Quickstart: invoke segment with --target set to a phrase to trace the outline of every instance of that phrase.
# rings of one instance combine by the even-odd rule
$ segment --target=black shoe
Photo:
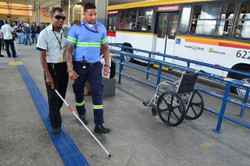
[[[96,124],[94,130],[94,132],[99,133],[105,134],[110,132],[112,131],[108,128],[106,128],[101,124],[97,125],[99,124]]]
[[[0,57],[4,57],[4,55],[0,54]]]
[[[79,117],[84,124],[87,125],[88,125],[88,121],[86,119],[84,115],[83,115],[79,116]]]
[[[52,130],[52,134],[60,134],[61,132],[61,128],[53,128]]]

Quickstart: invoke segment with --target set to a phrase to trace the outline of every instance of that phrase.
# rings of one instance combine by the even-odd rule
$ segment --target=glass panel
[[[151,29],[151,26],[153,14],[153,10],[152,8],[148,8],[146,9],[140,9],[139,11],[139,15],[137,21],[137,30],[148,31],[152,30]]]
[[[116,31],[117,27],[117,23],[118,15],[114,15],[113,18],[113,22],[112,26],[113,24],[113,29],[111,30]]]
[[[111,31],[112,25],[112,15],[109,15],[108,24],[108,31]]]
[[[166,32],[166,26],[167,14],[163,13],[160,13],[158,18],[157,29],[157,36],[160,38],[165,38]]]
[[[186,33],[188,32],[188,28],[190,20],[191,8],[191,6],[185,6],[187,7],[183,7],[182,14],[180,22],[180,33]]]
[[[217,21],[218,24],[217,25],[215,35],[218,36],[228,36],[226,35],[230,34],[231,28],[233,24],[234,14],[236,8],[236,4],[232,3],[230,4],[224,4],[223,7],[221,16],[220,20]]]
[[[198,16],[199,19],[203,19],[197,21],[197,25],[196,27],[195,34],[206,35],[214,35],[216,26],[217,20],[213,20],[215,19],[219,19],[220,17],[222,6],[220,5],[203,5],[202,8],[200,16]]]
[[[178,22],[179,15],[177,14],[170,14],[169,19],[169,26],[168,31],[167,35],[168,33],[168,38],[173,39],[175,38],[176,31]]]
[[[235,36],[241,38],[250,38],[250,2],[246,2],[242,3],[239,16],[238,15],[237,27],[235,32]]]
[[[137,26],[136,25],[137,9],[132,9],[128,10],[125,10],[121,12],[121,18],[119,23],[119,27],[121,27],[123,29],[127,29],[131,30],[136,29]]]
[[[108,22],[108,31],[116,31],[117,21],[118,16],[116,15],[109,15]]]
[[[199,5],[195,6],[194,11],[191,28],[190,29],[190,33],[192,34],[205,35],[226,36],[230,34],[231,28],[233,24],[234,15],[236,8],[236,4],[234,3],[229,3],[225,4],[215,4]]]

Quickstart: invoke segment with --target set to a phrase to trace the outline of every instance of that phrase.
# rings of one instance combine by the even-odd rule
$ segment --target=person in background
[[[18,37],[18,42],[19,44],[23,44],[23,37],[22,26],[22,22],[20,21],[17,25],[16,33]]]
[[[43,70],[44,70],[44,77],[47,91],[49,107],[49,115],[50,121],[52,128],[52,134],[59,134],[61,131],[62,117],[61,119],[60,109],[64,103],[56,93],[55,90],[56,89],[64,99],[65,99],[68,82],[68,77],[66,61],[65,53],[66,43],[66,39],[62,27],[64,23],[65,17],[66,19],[63,9],[58,7],[52,9],[50,14],[51,20],[51,24],[41,31],[38,40],[37,45],[37,49],[40,50],[40,58]]]
[[[29,43],[29,45],[32,45],[31,42],[30,38],[31,30],[29,26],[29,24],[25,23],[24,24],[23,30],[25,34],[24,33],[25,37],[25,43],[24,43],[26,47]]]
[[[33,42],[37,43],[37,37],[36,32],[37,34],[37,27],[35,22],[34,22],[31,27],[31,35],[32,43],[35,43]]]
[[[11,48],[12,53],[12,57],[16,57],[16,52],[14,47],[13,36],[13,30],[11,26],[10,27],[11,21],[10,19],[6,19],[5,22],[5,23],[1,28],[1,30],[3,34],[6,50],[8,57],[11,58],[11,54],[9,48]]]
[[[84,6],[84,14],[85,18],[81,22],[81,26],[74,25],[70,28],[67,39],[67,46],[66,50],[67,60],[68,74],[70,79],[75,80],[73,85],[73,89],[75,94],[76,104],[76,108],[80,119],[87,125],[88,123],[86,119],[86,112],[84,96],[84,90],[86,81],[90,81],[89,82],[91,89],[94,114],[94,120],[95,126],[94,131],[98,133],[108,133],[112,130],[103,126],[104,121],[103,114],[102,86],[102,65],[100,61],[100,47],[102,47],[105,60],[104,76],[107,76],[110,71],[109,60],[109,51],[108,40],[106,34],[106,28],[101,23],[97,22],[97,12],[96,7],[94,3],[86,3]],[[72,53],[74,49],[74,59]]]

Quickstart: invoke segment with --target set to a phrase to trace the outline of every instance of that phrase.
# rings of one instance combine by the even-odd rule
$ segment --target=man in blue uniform
[[[105,60],[104,71],[103,75],[107,76],[110,72],[109,59],[109,51],[108,40],[106,34],[106,28],[101,23],[97,22],[97,12],[95,4],[91,3],[86,3],[84,7],[84,14],[85,18],[81,21],[80,25],[74,25],[70,28],[67,39],[67,46],[66,50],[68,73],[70,79],[75,80],[73,85],[73,89],[75,94],[76,106],[80,119],[87,125],[88,123],[85,117],[86,113],[84,95],[84,91],[85,83],[88,79],[91,88],[93,105],[94,115],[94,120],[95,126],[94,131],[98,133],[109,133],[110,129],[103,126],[104,121],[103,116],[102,84],[102,75],[101,71],[103,66],[100,61],[100,48],[102,48]],[[74,57],[71,56],[74,49]]]

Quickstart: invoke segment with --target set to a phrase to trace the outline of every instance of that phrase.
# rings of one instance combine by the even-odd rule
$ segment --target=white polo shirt
[[[13,39],[12,32],[13,32],[12,28],[9,24],[5,24],[1,27],[1,31],[2,31],[4,36],[4,40],[9,40]]]
[[[66,62],[65,49],[66,51],[66,36],[63,29],[60,30],[60,32],[57,32],[53,31],[53,28],[51,23],[50,25],[40,32],[37,43],[37,49],[39,50],[46,51],[47,53],[46,57],[47,63],[57,63]],[[60,46],[61,44],[61,48]]]

